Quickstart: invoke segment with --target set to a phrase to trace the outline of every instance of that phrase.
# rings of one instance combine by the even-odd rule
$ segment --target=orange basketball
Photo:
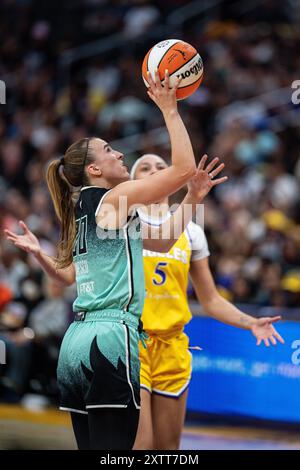
[[[170,86],[174,86],[177,77],[182,77],[182,80],[177,91],[177,100],[181,100],[191,95],[199,86],[203,77],[203,63],[201,57],[195,48],[189,44],[183,41],[174,39],[168,39],[158,43],[149,50],[144,59],[142,66],[142,75],[145,84],[148,88],[147,75],[148,70],[154,79],[154,69],[158,69],[159,75],[162,83],[164,82],[165,70],[168,69],[170,78]]]

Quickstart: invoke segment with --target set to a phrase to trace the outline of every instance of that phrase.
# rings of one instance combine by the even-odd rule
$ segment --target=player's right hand
[[[149,96],[155,103],[159,107],[163,114],[173,111],[177,111],[177,105],[176,92],[182,78],[178,78],[174,86],[170,89],[169,74],[168,70],[165,71],[165,75],[164,84],[162,85],[159,75],[158,71],[156,69],[153,80],[151,73],[149,71],[147,75],[147,79],[149,86],[147,92]]]

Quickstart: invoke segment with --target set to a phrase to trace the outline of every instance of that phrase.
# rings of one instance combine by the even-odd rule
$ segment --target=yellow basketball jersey
[[[152,332],[160,335],[172,333],[183,328],[185,324],[189,322],[191,318],[187,297],[188,278],[191,256],[191,244],[185,231],[180,237],[168,253],[160,253],[144,250],[144,264],[146,295],[142,319],[146,331]]]

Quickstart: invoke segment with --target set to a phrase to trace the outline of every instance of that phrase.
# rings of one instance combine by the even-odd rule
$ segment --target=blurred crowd
[[[205,203],[205,229],[211,252],[210,263],[216,283],[222,295],[234,302],[279,308],[300,306],[300,190],[300,107],[292,103],[292,82],[300,78],[300,13],[295,2],[269,0],[242,2],[224,2],[202,14],[197,10],[181,24],[172,22],[169,15],[179,8],[186,8],[180,17],[184,18],[187,6],[202,3],[179,0],[150,1],[144,0],[66,0],[62,1],[2,0],[0,6],[0,79],[6,83],[6,105],[0,105],[0,339],[5,339],[10,360],[2,376],[2,393],[18,399],[29,388],[55,395],[55,385],[52,380],[61,338],[72,316],[73,288],[64,289],[45,279],[33,258],[7,242],[3,236],[3,229],[18,230],[18,220],[24,220],[40,240],[43,248],[50,255],[55,255],[58,226],[45,183],[45,167],[51,159],[61,156],[69,144],[83,137],[96,135],[110,142],[116,142],[130,164],[143,153],[156,153],[168,159],[171,151],[164,140],[151,138],[151,131],[164,125],[160,112],[148,98],[141,76],[141,64],[144,55],[153,44],[167,37],[179,37],[194,45],[201,54],[204,64],[204,80],[198,91],[179,105],[192,140],[197,160],[205,153],[220,157],[225,163],[229,181],[215,190]],[[101,40],[101,52],[86,56],[83,51],[71,64],[65,58],[76,57],[66,52],[84,44]],[[183,194],[178,194],[173,201],[179,201]]]

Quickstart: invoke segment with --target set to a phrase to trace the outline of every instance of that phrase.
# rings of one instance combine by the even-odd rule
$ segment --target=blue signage
[[[264,345],[256,346],[256,338],[248,331],[225,325],[213,319],[205,317],[194,317],[185,330],[190,338],[190,346],[202,346],[202,351],[192,350],[193,356],[193,375],[189,391],[188,404],[188,410],[223,415],[252,417],[264,419],[300,423],[300,322],[285,321],[277,323],[276,327],[286,343],[268,347]]]

